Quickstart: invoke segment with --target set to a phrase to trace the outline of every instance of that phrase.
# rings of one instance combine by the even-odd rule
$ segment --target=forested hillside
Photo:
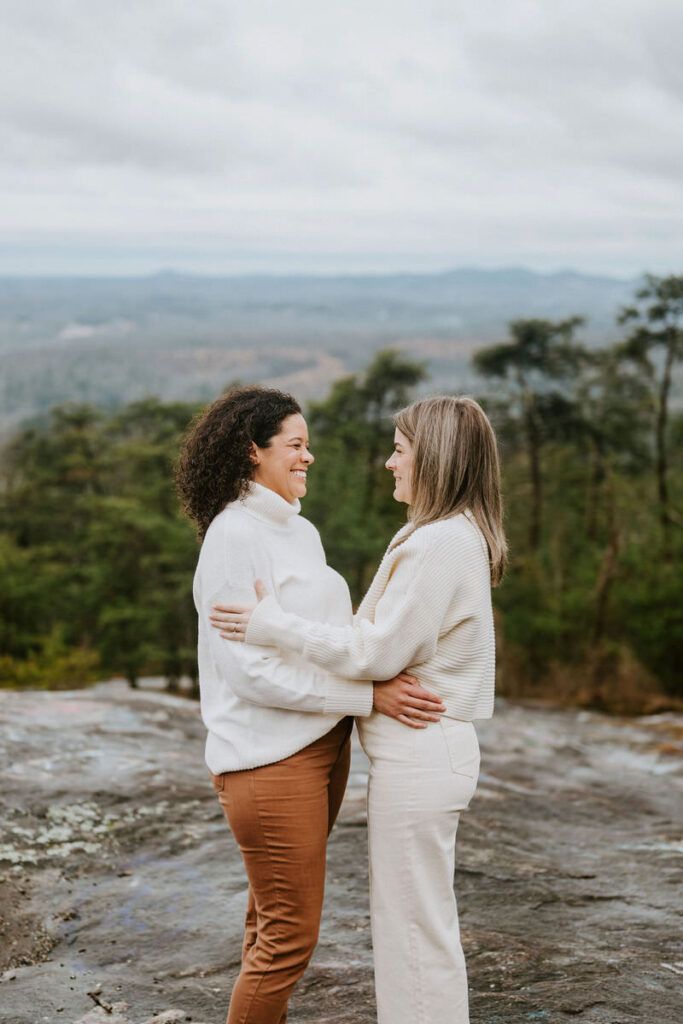
[[[521,314],[560,319],[575,312],[587,316],[586,338],[594,344],[614,337],[614,311],[626,301],[633,282],[568,273],[545,275],[515,269],[495,271],[461,270],[441,274],[341,277],[269,277],[207,278],[167,274],[125,279],[0,279],[0,436],[64,401],[86,402],[109,410],[153,394],[165,401],[207,401],[230,381],[258,379],[295,392],[303,399],[321,399],[338,376],[360,370],[377,350],[391,346],[428,362],[431,377],[439,387],[450,390],[473,386],[474,376],[468,359],[477,348],[503,335],[507,321]]]
[[[578,318],[526,318],[510,322],[507,340],[478,350],[473,367],[487,388],[481,397],[497,427],[502,457],[511,559],[506,579],[495,595],[499,650],[499,691],[515,696],[528,695],[624,711],[655,710],[681,698],[683,505],[683,415],[672,406],[672,384],[683,346],[683,277],[650,278],[619,320],[613,345],[585,345],[585,329]],[[183,674],[195,677],[196,620],[190,589],[198,549],[192,528],[178,513],[171,472],[181,437],[198,404],[146,398],[112,411],[75,403],[53,408],[47,422],[18,431],[3,451],[0,534],[3,587],[0,596],[0,672],[5,686],[61,686],[122,673],[134,684],[143,673],[164,674],[172,687]],[[391,448],[390,413],[421,389],[445,390],[428,375],[424,364],[397,350],[384,350],[361,371],[337,380],[325,398],[310,404],[307,411],[315,460],[303,512],[320,528],[330,563],[346,577],[357,601],[367,585],[389,538],[406,512],[391,499],[392,481],[383,464]]]

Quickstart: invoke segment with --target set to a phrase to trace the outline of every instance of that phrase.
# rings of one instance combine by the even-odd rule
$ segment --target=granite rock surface
[[[0,691],[2,793],[0,799],[0,1018],[4,1024],[222,1024],[238,966],[246,888],[240,854],[228,830],[203,765],[204,729],[195,702],[110,682],[87,690],[57,693]],[[470,979],[472,1024],[679,1022],[683,963],[680,939],[681,843],[673,822],[680,806],[683,723],[670,714],[636,720],[499,702],[494,719],[477,725],[483,754],[479,789],[459,828],[456,886]],[[368,907],[364,791],[368,764],[356,743],[347,797],[329,845],[327,894],[319,947],[291,1002],[291,1022],[370,1024],[375,1021]]]

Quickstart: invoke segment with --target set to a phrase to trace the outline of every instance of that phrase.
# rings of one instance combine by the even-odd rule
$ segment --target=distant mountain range
[[[506,338],[508,321],[520,317],[561,318],[578,313],[588,319],[583,339],[595,345],[617,337],[616,314],[630,300],[638,281],[585,275],[569,271],[545,275],[517,268],[495,270],[461,269],[438,274],[401,274],[381,276],[257,276],[210,278],[166,272],[139,278],[0,278],[0,430],[4,433],[60,401],[86,401],[111,407],[151,393],[167,399],[210,399],[232,380],[264,381],[290,389],[304,399],[324,396],[335,377],[361,369],[378,349],[392,345],[429,362],[431,388],[472,390],[476,385],[468,360],[478,347]]]

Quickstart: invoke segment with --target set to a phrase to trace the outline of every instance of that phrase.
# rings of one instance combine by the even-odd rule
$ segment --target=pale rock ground
[[[203,764],[203,728],[196,703],[111,682],[88,690],[57,693],[0,691],[2,790],[0,852],[0,1019],[3,1024],[222,1024],[238,965],[246,887],[241,860],[216,801]],[[472,1024],[679,1022],[683,953],[679,948],[680,848],[673,821],[679,807],[682,723],[669,714],[637,720],[499,702],[494,720],[479,725],[483,771],[475,799],[460,826],[456,883],[470,976]],[[356,744],[351,780],[341,818],[330,841],[326,903],[319,947],[291,1002],[290,1021],[295,1022],[370,1024],[375,1021],[368,910],[364,794],[367,762]]]

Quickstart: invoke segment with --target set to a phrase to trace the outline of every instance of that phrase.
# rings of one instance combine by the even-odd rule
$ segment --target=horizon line
[[[212,280],[279,279],[315,278],[319,280],[385,278],[433,278],[465,273],[488,275],[511,273],[522,273],[533,277],[546,278],[569,276],[584,278],[600,278],[622,283],[640,280],[650,272],[645,269],[637,273],[622,275],[612,273],[583,270],[568,266],[546,271],[536,270],[522,264],[503,264],[493,267],[463,264],[436,270],[419,269],[343,271],[328,270],[259,270],[237,271],[209,271],[161,266],[157,269],[124,272],[108,271],[97,273],[77,271],[56,271],[16,272],[0,271],[0,281],[36,280],[139,280],[161,278]],[[669,276],[661,273],[655,276]]]

